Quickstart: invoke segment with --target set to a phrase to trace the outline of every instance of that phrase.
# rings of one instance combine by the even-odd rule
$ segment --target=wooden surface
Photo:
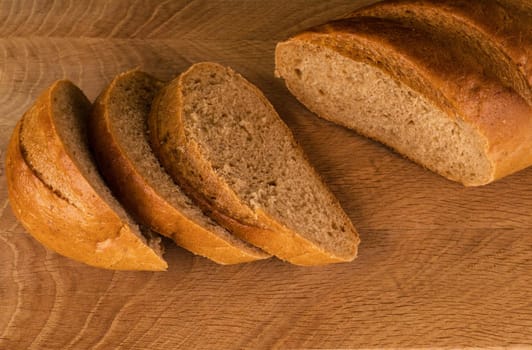
[[[211,60],[232,66],[265,91],[359,229],[362,241],[358,259],[352,263],[316,268],[296,267],[274,260],[224,268],[167,244],[168,273],[134,273],[99,270],[73,262],[43,248],[16,222],[7,200],[4,170],[0,167],[0,349],[129,349],[392,348],[532,347],[532,167],[484,188],[464,188],[416,166],[382,146],[313,116],[290,96],[281,81],[273,77],[273,50],[276,42],[304,28],[348,13],[365,1],[125,1],[14,1],[0,1],[0,154],[3,161],[8,138],[17,120],[44,88],[56,79],[67,78],[77,83],[93,100],[102,87],[117,73],[137,65],[161,78],[169,79],[194,61]]]

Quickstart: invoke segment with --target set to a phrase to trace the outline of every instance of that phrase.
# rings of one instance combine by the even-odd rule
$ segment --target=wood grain
[[[233,66],[265,91],[357,226],[362,238],[359,257],[354,263],[316,268],[296,267],[274,260],[223,268],[167,243],[168,273],[134,273],[99,270],[73,262],[43,248],[19,226],[8,204],[4,168],[0,169],[0,349],[61,349],[286,348],[395,348],[532,347],[532,168],[482,188],[463,188],[417,166],[380,145],[315,117],[290,96],[281,82],[273,77],[273,52],[276,42],[302,29],[342,15],[370,1],[95,1],[0,1],[0,155],[3,160],[9,136],[17,120],[46,86],[56,79],[67,78],[79,85],[92,100],[115,74],[137,65],[162,79],[170,79],[193,62],[211,60]]]

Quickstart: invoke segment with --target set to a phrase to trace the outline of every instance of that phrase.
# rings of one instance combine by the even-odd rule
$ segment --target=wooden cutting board
[[[352,263],[312,268],[295,267],[274,259],[232,267],[221,267],[167,243],[169,269],[167,273],[116,272],[96,269],[68,260],[40,246],[17,222],[8,204],[4,169],[0,167],[0,349],[115,349],[156,349],[307,348],[532,347],[532,168],[482,188],[463,188],[419,167],[378,144],[318,118],[302,107],[273,75],[273,55],[275,43],[303,29],[340,16],[370,1],[131,1],[127,0],[69,1],[12,1],[0,1],[0,153],[3,161],[8,140],[15,123],[43,89],[56,79],[68,78],[77,84],[93,99],[115,74],[137,66],[163,79],[170,79],[195,61],[212,60],[231,66],[259,86],[273,103],[358,228],[362,239],[359,258]]]

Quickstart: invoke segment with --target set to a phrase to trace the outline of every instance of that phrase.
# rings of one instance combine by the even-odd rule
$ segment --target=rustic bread
[[[132,70],[117,76],[96,100],[89,124],[89,140],[101,173],[114,194],[136,221],[172,239],[179,245],[198,255],[204,256],[220,264],[233,264],[267,258],[269,255],[234,236],[202,213],[176,185],[160,165],[152,152],[147,139],[147,119],[153,98],[162,85],[160,81],[147,74],[137,70]]]
[[[497,76],[506,84],[522,95],[528,102],[532,103],[532,41],[532,11],[526,9],[524,1],[502,1],[486,0],[482,1],[432,0],[394,0],[381,2],[358,10],[350,16],[367,16],[392,19],[397,19],[416,27],[421,27],[430,31],[441,31],[448,35],[452,35],[456,41],[465,43],[470,46],[467,49],[479,57],[482,61],[487,73]]]
[[[280,258],[299,265],[316,265],[334,262],[350,261],[355,257],[359,238],[349,219],[333,196],[307,161],[288,128],[279,117],[271,105],[258,89],[232,70],[213,63],[200,63],[194,65],[162,90],[154,102],[149,120],[151,143],[162,164],[168,171],[198,203],[211,212],[212,216],[242,238]]]
[[[6,160],[9,199],[15,214],[29,233],[44,245],[62,255],[93,266],[121,270],[165,270],[168,264],[163,260],[160,239],[150,235],[144,237],[138,228],[111,194],[98,173],[88,148],[86,126],[91,106],[84,94],[69,81],[58,81],[44,92],[18,123],[11,137]]]
[[[493,76],[485,75],[483,63],[475,54],[464,49],[465,45],[440,31],[430,31],[392,20],[362,17],[337,21],[306,32],[276,45],[276,74],[284,79],[289,90],[305,105],[320,116],[382,142],[415,161],[448,178],[469,186],[482,185],[532,165],[532,113],[530,105],[517,93]]]

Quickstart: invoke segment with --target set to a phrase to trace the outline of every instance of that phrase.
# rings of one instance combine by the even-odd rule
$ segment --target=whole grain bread
[[[270,256],[257,248],[239,239],[207,217],[179,188],[159,164],[149,145],[147,135],[147,121],[153,98],[163,84],[152,76],[138,70],[131,70],[117,76],[95,101],[89,124],[89,138],[99,169],[114,194],[136,221],[172,239],[179,245],[194,253],[208,258],[220,264],[234,264],[266,258]]]
[[[299,265],[315,265],[353,260],[356,254],[359,237],[351,222],[338,203],[306,159],[304,153],[296,143],[290,131],[261,92],[233,70],[213,63],[200,63],[194,65],[162,89],[152,106],[149,121],[151,143],[162,164],[183,189],[223,225],[242,238],[280,258]]]
[[[496,76],[485,74],[484,62],[473,52],[467,51],[468,44],[443,31],[435,31],[396,20],[364,17],[336,21],[305,32],[277,45],[276,52],[276,74],[284,79],[289,90],[306,106],[320,116],[382,142],[415,161],[448,178],[468,186],[483,185],[532,165],[532,111],[525,99]]]
[[[91,104],[80,90],[69,81],[57,81],[44,92],[18,123],[11,137],[6,159],[6,170],[10,203],[16,216],[31,235],[45,246],[69,258],[97,267],[121,270],[165,270],[168,266],[162,258],[162,248],[159,237],[148,232],[145,238],[137,226],[113,197],[98,173],[88,148],[86,125],[91,108]]]

